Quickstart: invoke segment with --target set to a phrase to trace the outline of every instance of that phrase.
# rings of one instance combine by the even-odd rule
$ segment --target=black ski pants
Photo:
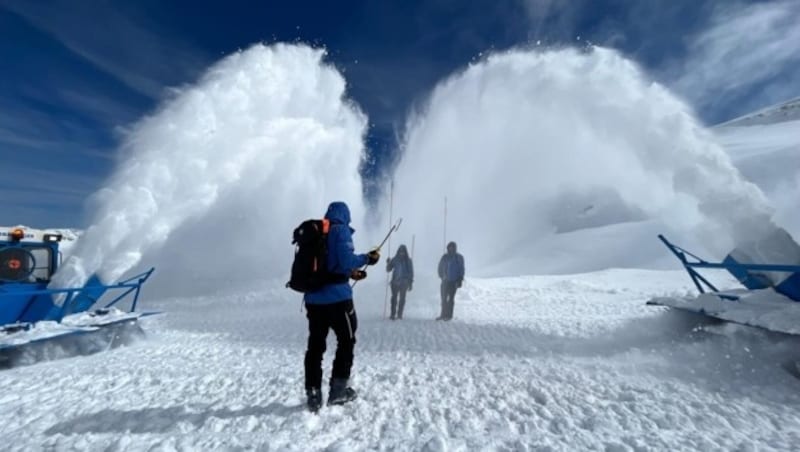
[[[391,318],[402,318],[405,304],[406,300],[406,294],[409,286],[402,284],[391,284]]]
[[[330,304],[305,304],[309,326],[308,344],[305,359],[305,386],[307,390],[313,388],[321,388],[322,378],[322,362],[324,353],[326,349],[326,341],[329,329],[333,330],[337,340],[337,346],[332,370],[331,379],[349,379],[353,360],[353,352],[356,341],[355,334],[357,327],[357,318],[352,299]]]
[[[443,280],[441,284],[441,313],[440,317],[443,319],[448,320],[452,319],[454,308],[454,299],[457,288],[457,282]]]

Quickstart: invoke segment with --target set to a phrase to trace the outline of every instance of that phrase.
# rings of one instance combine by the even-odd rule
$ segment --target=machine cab
[[[0,227],[0,286],[8,284],[33,284],[46,286],[57,269],[60,261],[59,250],[59,243],[62,238],[61,234],[56,234],[24,227]]]
[[[19,226],[17,227],[0,227],[0,327],[17,322],[32,322],[50,318],[54,305],[51,295],[43,293],[60,263],[59,245],[62,235]]]
[[[142,284],[147,280],[154,270],[147,271],[111,285],[104,285],[96,274],[91,276],[78,287],[49,287],[61,263],[60,245],[64,237],[60,233],[17,226],[13,227],[0,227],[0,368],[3,360],[2,352],[33,342],[39,342],[70,334],[81,334],[111,325],[132,323],[144,314],[134,312]],[[108,309],[122,300],[131,300],[130,309],[127,313]],[[104,307],[89,312],[109,290],[118,291],[115,298],[103,301]],[[66,317],[82,313],[65,325],[57,326],[51,324],[36,330],[36,325],[41,322],[52,322],[61,323]],[[72,236],[65,240],[73,240]],[[34,333],[28,334],[33,329]]]

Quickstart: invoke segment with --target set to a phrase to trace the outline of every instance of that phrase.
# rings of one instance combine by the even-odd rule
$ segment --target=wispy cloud
[[[655,0],[643,2],[573,0],[520,0],[526,9],[532,37],[548,43],[569,41],[580,35],[593,43],[619,49],[649,69],[654,76],[690,101],[703,117],[712,122],[725,119],[800,95],[800,3],[796,0],[751,1],[739,0],[699,0],[695,1]]]
[[[0,194],[5,202],[0,217],[0,224],[14,224],[21,223],[39,227],[68,226],[73,227],[84,226],[79,224],[82,211],[86,198],[98,188],[99,180],[78,172],[65,171],[61,168],[56,167],[33,169],[28,166],[15,163],[0,166]]]
[[[76,109],[83,112],[101,124],[108,128],[115,129],[134,120],[141,112],[109,96],[105,96],[101,93],[93,93],[86,89],[73,86],[74,87],[62,87],[57,89],[57,96],[59,101]]]
[[[56,120],[47,114],[22,105],[14,105],[13,108],[0,109],[0,155],[13,152],[36,152],[44,160],[53,155],[69,153],[76,158],[82,158],[86,157],[108,159],[110,155],[108,149],[104,149],[98,141],[98,133],[89,127],[78,123],[68,118],[61,118]],[[9,164],[8,154],[4,166]]]
[[[130,123],[163,94],[165,87],[181,84],[194,78],[208,62],[207,55],[151,19],[148,14],[134,3],[96,2],[0,0],[0,11],[52,38],[52,48],[30,48],[31,65],[21,61],[18,76],[5,79],[0,95],[0,194],[6,201],[0,220],[52,225],[62,221],[73,225],[78,222],[85,198],[98,188],[113,164],[115,136],[122,126]],[[26,46],[24,34],[20,46]]]
[[[168,35],[135,11],[131,6],[123,9],[106,2],[77,2],[66,0],[57,0],[50,2],[34,2],[23,0],[12,0],[4,7],[29,21],[34,26],[51,35],[74,53],[120,81],[133,90],[151,98],[159,98],[164,86],[181,82],[195,74],[208,62],[205,55],[179,39]]]
[[[579,12],[581,7],[579,1],[578,3],[565,0],[521,0],[530,28],[529,37],[533,40],[542,40],[547,41],[560,38],[564,36],[568,36],[574,33]]]
[[[111,165],[113,156],[108,146],[103,146],[106,139],[89,125],[81,123],[68,117],[56,118],[30,107],[16,104],[3,104],[0,115],[0,196],[3,200],[3,208],[0,214],[0,224],[14,223],[24,223],[36,226],[78,225],[84,202],[88,195],[97,189]]]
[[[0,171],[0,187],[6,190],[39,190],[57,193],[67,196],[84,196],[96,188],[97,183],[94,177],[83,174],[53,171],[45,169],[29,169],[24,172],[14,171],[14,168],[4,167]]]
[[[747,110],[795,97],[800,94],[800,2],[793,0],[780,1],[719,9],[713,18],[711,27],[693,38],[688,45],[689,57],[680,65],[681,74],[676,77],[675,87],[701,108],[741,100]]]

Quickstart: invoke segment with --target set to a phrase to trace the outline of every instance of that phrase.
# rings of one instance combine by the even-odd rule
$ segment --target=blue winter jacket
[[[331,221],[327,242],[327,269],[331,273],[349,276],[353,270],[366,265],[368,261],[366,254],[354,254],[354,248],[352,237],[353,229],[348,226],[351,220],[349,208],[344,202],[334,202],[329,205],[325,218]],[[352,299],[353,295],[349,280],[341,283],[324,285],[319,291],[305,293],[304,301],[309,304],[329,304]]]
[[[464,257],[460,254],[455,252],[453,253],[445,253],[440,260],[438,267],[438,275],[442,280],[450,282],[457,282],[463,280],[465,273]]]
[[[392,272],[391,280],[391,284],[397,286],[402,286],[407,287],[413,284],[414,276],[413,262],[408,255],[404,245],[401,245],[401,249],[405,249],[405,256],[401,258],[399,250],[395,257],[389,260],[386,267],[387,272]]]

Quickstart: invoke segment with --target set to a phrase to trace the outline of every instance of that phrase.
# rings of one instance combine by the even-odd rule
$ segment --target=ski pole
[[[379,251],[382,247],[387,241],[392,234],[398,230],[402,221],[401,217],[396,224],[392,226],[383,240],[374,250]],[[355,286],[359,280],[355,280],[351,286],[351,287],[355,287]],[[367,268],[368,264],[363,266],[360,270],[364,271]]]
[[[384,301],[383,318],[385,319],[387,315],[388,295],[389,291],[390,275],[388,271],[386,274],[386,278],[384,296]],[[394,187],[394,180],[392,179],[390,187],[390,197],[389,214],[389,218],[390,224],[394,224],[393,215],[393,209]],[[389,239],[388,244],[391,254],[391,239]]]

